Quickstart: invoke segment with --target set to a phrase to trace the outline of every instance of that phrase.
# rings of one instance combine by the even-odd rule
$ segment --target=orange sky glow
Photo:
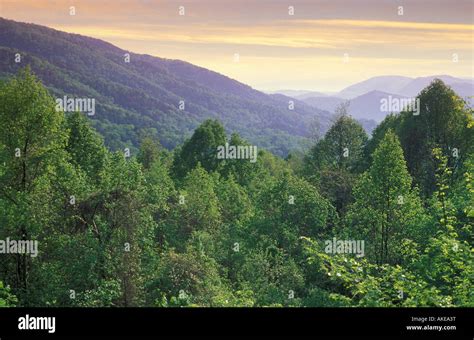
[[[82,34],[105,40],[121,48],[137,53],[145,53],[160,57],[184,60],[226,75],[261,90],[302,89],[320,91],[337,91],[350,84],[376,75],[402,75],[411,77],[444,74],[460,77],[473,77],[473,16],[474,10],[472,1],[439,1],[410,1],[403,5],[403,15],[399,15],[401,1],[388,0],[368,1],[318,1],[270,1],[232,0],[210,1],[131,1],[16,0],[0,0],[0,17],[43,25],[67,32]],[[71,6],[75,7],[75,15],[70,15]],[[288,6],[293,6],[294,15]]]

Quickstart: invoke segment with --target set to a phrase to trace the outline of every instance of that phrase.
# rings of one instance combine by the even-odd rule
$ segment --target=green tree
[[[233,296],[225,281],[220,277],[217,264],[213,258],[199,251],[193,247],[189,247],[182,253],[177,253],[172,249],[162,255],[162,260],[158,269],[158,276],[155,281],[151,283],[151,289],[155,290],[154,295],[156,305],[162,305],[164,301],[166,305],[177,306],[228,306],[232,305]]]
[[[34,204],[30,196],[32,192],[38,189],[37,185],[47,176],[54,175],[57,169],[64,163],[66,158],[64,150],[66,143],[66,133],[63,128],[64,116],[63,112],[56,111],[54,100],[36,77],[27,68],[20,71],[18,75],[12,78],[0,87],[0,119],[2,123],[0,127],[0,163],[2,167],[0,174],[0,203],[4,209],[1,215],[2,228],[0,234],[3,238],[8,237],[17,240],[37,240],[43,230],[34,216],[38,212],[31,209]],[[33,265],[33,261],[29,254],[20,254],[11,260],[7,260],[8,273],[18,273],[8,278],[13,290],[22,302],[26,303],[26,296],[31,293],[29,286],[29,276]],[[53,209],[48,207],[47,213]]]
[[[474,302],[473,284],[474,270],[474,258],[472,250],[472,226],[468,217],[459,221],[457,217],[458,213],[456,206],[453,202],[451,193],[453,189],[450,184],[453,176],[452,168],[448,164],[448,157],[443,154],[441,148],[434,148],[433,153],[436,164],[436,190],[433,195],[434,205],[432,212],[433,216],[437,218],[436,224],[437,228],[435,232],[430,235],[429,241],[422,254],[418,255],[412,265],[417,271],[421,272],[427,281],[439,290],[456,305],[473,306]],[[471,236],[464,241],[460,236],[462,232]],[[470,183],[468,174],[466,184],[469,191]],[[464,210],[463,214],[469,214],[469,210]],[[471,241],[471,245],[467,242]]]
[[[365,165],[364,150],[368,137],[361,125],[356,121],[342,112],[326,134],[310,151],[304,160],[305,168],[304,173],[307,178],[319,188],[322,195],[331,201],[336,208],[338,212],[343,212],[352,199],[351,195],[351,191],[355,181],[356,175],[362,171]]]
[[[173,173],[179,178],[183,178],[188,172],[196,167],[200,163],[203,168],[208,172],[217,170],[220,161],[217,158],[217,147],[225,145],[226,141],[226,135],[223,126],[216,120],[212,120],[208,119],[201,124],[195,131],[191,138],[185,141],[175,161],[173,168]]]
[[[72,163],[86,172],[90,179],[96,182],[103,167],[106,155],[106,149],[103,143],[102,137],[93,129],[91,127],[84,114],[77,112],[69,114],[66,118],[66,127],[69,132],[69,136],[66,148],[66,151],[70,154]]]
[[[326,234],[333,228],[336,221],[336,213],[330,203],[320,195],[314,187],[303,179],[286,173],[272,185],[261,192],[256,202],[257,213],[252,222],[251,232],[255,241],[261,238],[267,240],[265,246],[276,245],[291,254],[296,255],[300,253],[300,248],[298,240],[300,236],[320,237]]]
[[[119,305],[124,306],[137,306],[142,304],[144,300],[144,293],[143,288],[145,276],[142,263],[147,257],[154,254],[148,250],[154,237],[156,225],[152,217],[148,203],[144,200],[148,197],[146,187],[145,177],[142,172],[140,164],[134,159],[126,159],[122,153],[117,152],[111,158],[101,178],[102,208],[97,218],[98,240],[101,244],[100,248],[102,253],[104,268],[102,268],[105,278],[116,278],[121,282],[122,292]]]
[[[242,287],[248,290],[252,290],[255,294],[256,299],[255,304],[258,306],[297,306],[303,293],[305,281],[302,270],[297,264],[294,258],[285,253],[284,250],[274,247],[270,247],[265,249],[253,249],[245,253],[245,261],[239,271],[239,275]]]
[[[472,119],[471,111],[466,108],[466,104],[454,91],[438,79],[433,81],[427,88],[423,89],[417,98],[420,104],[420,111],[418,115],[408,112],[401,112],[401,122],[398,131],[399,138],[405,154],[407,165],[416,185],[420,188],[423,195],[429,197],[436,189],[436,180],[435,176],[436,166],[436,161],[432,156],[432,148],[439,147],[445,155],[449,156],[448,162],[458,176],[462,176],[462,171],[456,171],[473,150],[474,146],[474,130],[467,127]]]
[[[247,159],[231,159],[221,160],[222,165],[221,168],[220,173],[225,177],[233,176],[237,183],[243,186],[247,186],[257,177],[259,172],[260,172],[261,162],[258,162],[258,154],[257,156],[257,162],[251,162]],[[241,138],[237,133],[233,133],[229,141],[229,146],[250,146],[250,143]]]
[[[212,233],[216,233],[221,225],[221,218],[218,199],[215,190],[215,179],[209,174],[198,164],[196,168],[190,171],[183,182],[183,187],[179,188],[173,200],[170,208],[170,212],[165,221],[162,221],[163,225],[162,229],[167,242],[173,247],[182,250],[186,241],[194,231],[203,230]]]
[[[149,169],[155,161],[159,159],[160,148],[159,143],[152,138],[147,136],[142,139],[140,146],[139,152],[137,156],[137,160],[143,165],[144,169]]]
[[[394,132],[399,136],[399,132],[401,121],[401,116],[396,114],[390,113],[384,119],[380,124],[378,124],[372,132],[372,136],[368,141],[365,148],[365,157],[368,161],[368,166],[370,166],[372,159],[372,155],[382,139],[383,139],[388,130],[392,130]]]
[[[0,281],[0,307],[15,307],[17,302],[18,302],[17,297],[12,294],[11,293],[10,287],[8,286],[5,287],[2,281]]]
[[[426,219],[417,191],[411,188],[412,180],[408,172],[401,147],[397,137],[390,129],[374,152],[372,165],[362,176],[354,190],[355,201],[351,206],[347,218],[348,228],[350,235],[360,237],[368,243],[368,257],[379,264],[386,263],[400,263],[399,246],[403,238],[412,238],[422,232]]]
[[[319,296],[316,302],[321,301],[327,305],[342,306],[383,307],[397,307],[404,306],[409,307],[428,306],[447,307],[452,306],[450,297],[443,296],[442,292],[423,279],[422,273],[408,270],[398,265],[391,265],[385,264],[379,265],[371,263],[364,258],[358,258],[343,254],[329,254],[324,252],[321,245],[313,240],[304,237],[303,242],[308,265],[314,276],[313,280],[321,287],[316,290]]]

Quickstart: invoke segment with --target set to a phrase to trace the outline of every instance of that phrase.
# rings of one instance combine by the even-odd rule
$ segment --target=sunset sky
[[[35,0],[0,0],[0,16],[8,19],[45,25],[56,29],[103,39],[129,51],[182,60],[222,73],[260,90],[301,89],[320,91],[337,91],[350,84],[378,75],[422,76],[440,74],[462,77],[473,77],[473,19],[474,13],[473,2],[468,0],[422,1],[378,0],[314,1],[242,1],[238,0],[204,1],[171,1]],[[76,16],[69,15],[70,6],[75,6]],[[179,6],[184,6],[185,16],[179,13]],[[289,6],[294,6],[294,15],[289,15]],[[399,6],[403,6],[403,15],[398,15]],[[458,62],[453,62],[453,53],[458,55]],[[234,61],[234,54],[239,54],[239,62]]]

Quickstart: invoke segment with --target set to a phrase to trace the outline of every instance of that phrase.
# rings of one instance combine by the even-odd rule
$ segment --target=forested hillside
[[[286,156],[289,152],[307,146],[311,132],[309,128],[313,121],[317,121],[322,132],[326,131],[330,124],[330,114],[292,98],[279,95],[267,95],[252,88],[215,72],[181,61],[136,54],[123,50],[104,41],[75,34],[70,34],[38,25],[21,23],[0,18],[0,77],[7,78],[28,64],[55,97],[67,95],[71,97],[94,98],[96,102],[96,112],[91,118],[91,124],[104,136],[106,145],[114,151],[128,147],[136,150],[143,135],[151,135],[159,139],[164,147],[171,149],[184,141],[198,125],[208,118],[219,119],[227,131],[236,131],[253,143],[281,156]]]
[[[388,116],[374,131],[370,140],[362,127],[342,110],[329,131],[303,157],[293,153],[285,160],[259,147],[256,163],[245,159],[221,159],[216,155],[220,145],[253,146],[236,133],[229,135],[219,120],[205,120],[190,137],[170,152],[160,145],[163,130],[143,136],[137,152],[126,150],[110,151],[92,125],[93,120],[82,113],[65,113],[57,110],[51,93],[27,67],[6,80],[0,88],[0,240],[38,240],[38,256],[27,254],[0,254],[0,306],[381,306],[474,306],[473,274],[474,170],[474,120],[471,112],[454,92],[441,81],[435,80],[419,94],[421,107],[419,116],[407,111]],[[116,86],[117,94],[133,105],[134,93]],[[228,96],[225,100],[232,106],[236,97]],[[357,248],[348,249],[346,244],[357,244]]]

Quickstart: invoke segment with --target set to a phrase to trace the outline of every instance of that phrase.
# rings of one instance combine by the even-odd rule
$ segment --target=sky
[[[164,58],[179,59],[210,69],[264,91],[289,89],[334,92],[354,83],[379,75],[399,75],[412,77],[445,74],[460,77],[474,77],[474,37],[473,33],[474,0],[373,0],[290,0],[200,0],[186,1],[132,0],[0,0],[0,16],[8,19],[39,24],[60,30],[99,38],[131,52],[148,54]],[[74,6],[75,15],[71,15],[71,6]]]

